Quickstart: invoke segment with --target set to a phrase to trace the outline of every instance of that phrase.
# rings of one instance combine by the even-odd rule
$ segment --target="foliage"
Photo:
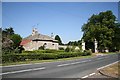
[[[120,23],[116,23],[115,25],[117,26],[114,28],[115,33],[113,38],[112,41],[113,42],[111,46],[109,46],[114,48],[113,51],[119,51],[120,49],[120,40],[119,42],[120,38]]]
[[[23,53],[21,52],[25,49],[21,46],[17,47],[14,51],[16,53]]]
[[[2,53],[5,54],[9,54],[13,52],[14,52],[14,51],[18,46],[19,48],[19,45],[22,39],[20,35],[14,33],[14,31],[12,27],[8,27],[10,28],[6,28],[2,30]]]
[[[64,50],[64,48],[60,47],[59,50]]]
[[[43,46],[39,47],[40,50],[44,50],[45,48],[45,46]]]
[[[81,40],[77,40],[79,41],[70,41],[66,44],[69,45],[73,46],[77,46],[81,45]]]
[[[68,46],[65,50],[65,52],[70,52],[70,48]]]
[[[39,53],[37,54],[42,53],[57,53],[64,52],[64,50],[57,50],[51,49],[47,49],[45,50],[40,50],[28,51],[23,51],[23,53]]]
[[[12,27],[8,27],[10,28],[5,28],[2,32],[2,36],[5,37],[7,37],[14,34],[14,31]]]
[[[95,15],[94,14],[89,18],[87,23],[82,26],[82,31],[84,32],[83,37],[84,41],[89,43],[93,43],[95,39],[98,41],[98,49],[101,51],[106,49],[106,48],[110,49],[111,44],[112,46],[113,40],[112,40],[115,36],[115,34],[116,30],[114,28],[116,27],[115,23],[116,25],[115,21],[116,23],[116,18],[113,14],[112,11],[107,11],[105,12],[100,12],[99,14]]]
[[[89,50],[84,50],[84,53],[83,51],[82,56],[92,55],[91,54],[93,53]]]
[[[49,53],[51,54],[45,53],[38,53],[40,54],[36,53],[22,54],[10,54],[2,55],[2,61],[3,63],[10,62],[16,62],[20,61],[33,60],[42,60],[55,59],[65,58],[74,57],[81,56],[92,55],[88,53],[90,52],[83,53],[85,52],[77,52],[71,53],[67,52],[63,52],[61,53]]]
[[[55,37],[55,40],[57,40],[60,46],[61,44],[62,46],[62,42],[61,39],[57,34]]]
[[[16,34],[12,34],[14,35],[11,35],[11,40],[12,40],[14,44],[13,45],[14,48],[17,48],[19,45],[22,39],[20,35]]]

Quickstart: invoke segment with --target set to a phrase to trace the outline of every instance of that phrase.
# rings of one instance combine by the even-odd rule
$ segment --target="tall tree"
[[[60,35],[56,35],[55,38],[55,40],[58,40],[59,45],[62,45],[62,42],[60,37],[58,36]]]
[[[5,37],[3,36],[7,37],[14,34],[14,31],[12,27],[8,27],[10,28],[5,28],[2,32],[3,35],[1,36]]]
[[[3,53],[10,53],[16,49],[18,47],[21,40],[22,39],[20,35],[14,33],[14,31],[12,27],[8,27],[10,28],[6,28],[2,30],[2,49]]]
[[[81,44],[81,40],[77,40],[79,41],[70,41],[66,44],[68,45],[75,46],[80,46]]]
[[[116,51],[120,50],[120,40],[119,42],[120,38],[120,23],[116,23],[116,25],[115,23],[116,27],[114,27],[114,32],[115,32],[114,36],[112,40],[112,46],[111,44],[110,48],[113,48],[112,51]]]
[[[11,34],[11,40],[12,40],[14,44],[13,45],[14,48],[17,48],[19,45],[22,39],[22,37],[21,36],[17,34],[13,34],[12,36]]]
[[[95,38],[98,42],[98,49],[101,51],[107,48],[111,48],[110,47],[112,44],[113,43],[112,40],[113,39],[115,34],[115,30],[114,29],[116,25],[115,26],[116,18],[113,14],[112,11],[107,11],[105,12],[100,12],[99,14],[95,15],[94,14],[89,18],[87,23],[82,26],[82,31],[84,32],[83,37],[84,40],[91,43],[92,42],[94,42]]]

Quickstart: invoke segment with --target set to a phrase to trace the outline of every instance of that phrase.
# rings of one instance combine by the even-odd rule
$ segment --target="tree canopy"
[[[58,40],[59,45],[62,45],[62,42],[60,37],[58,36],[60,35],[56,35],[55,38],[55,40]]]
[[[14,44],[13,45],[14,48],[18,47],[22,39],[20,35],[16,34],[12,34],[14,35],[11,35],[11,40],[12,40]]]
[[[68,45],[75,46],[80,46],[81,44],[81,40],[77,40],[79,41],[70,41],[66,44]]]
[[[14,33],[14,31],[12,27],[8,27],[10,28],[6,28],[2,30],[2,47],[3,53],[9,53],[13,51],[17,48],[18,48],[20,43],[22,39],[23,38],[19,35]]]
[[[94,42],[95,38],[98,42],[98,48],[100,51],[106,49],[106,48],[109,49],[112,47],[113,47],[113,43],[117,41],[119,44],[120,46],[120,43],[115,39],[120,39],[117,35],[119,35],[120,33],[119,34],[120,30],[118,29],[120,29],[117,21],[116,20],[115,14],[114,16],[112,12],[113,11],[108,11],[104,12],[100,12],[100,13],[95,15],[94,13],[90,18],[89,18],[87,23],[82,26],[82,31],[84,32],[83,37],[84,41],[89,43]]]

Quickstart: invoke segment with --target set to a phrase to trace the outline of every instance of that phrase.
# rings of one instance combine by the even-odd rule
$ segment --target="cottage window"
[[[44,45],[47,45],[45,42]]]

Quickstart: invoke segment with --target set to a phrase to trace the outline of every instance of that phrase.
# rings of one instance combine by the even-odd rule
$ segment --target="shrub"
[[[64,50],[64,48],[60,47],[59,50]]]
[[[86,50],[83,52],[67,52],[55,53],[57,54],[53,53],[33,53],[29,52],[31,53],[17,54],[6,54],[2,55],[2,59],[3,63],[10,62],[26,61],[27,60],[42,60],[53,59],[66,58],[72,57],[83,56],[91,55],[91,51]]]
[[[23,51],[23,53],[36,53],[36,51]]]
[[[45,46],[43,46],[39,47],[40,50],[44,50],[45,48]]]
[[[65,58],[74,57],[81,56],[81,53],[70,53],[66,52],[64,53],[60,53],[58,54],[58,58]]]
[[[45,54],[47,53],[43,54],[43,60],[52,59],[57,59],[57,54]]]
[[[84,52],[82,52],[82,56],[92,55],[91,54],[93,53],[89,50],[84,50]]]
[[[45,53],[57,53],[59,51],[52,49],[47,49],[46,48]]]
[[[65,50],[65,52],[70,52],[70,48],[68,46]]]

